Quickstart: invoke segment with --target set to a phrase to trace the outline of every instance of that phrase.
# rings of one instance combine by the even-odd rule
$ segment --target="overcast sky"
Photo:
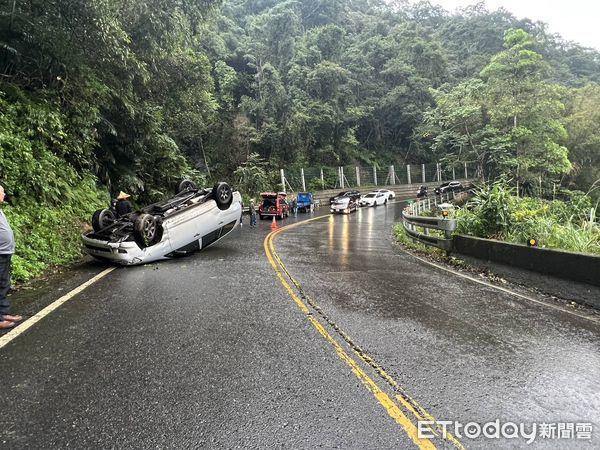
[[[553,33],[559,33],[564,39],[576,42],[584,46],[592,47],[600,51],[600,2],[596,0],[485,0],[488,9],[493,10],[503,7],[512,13],[518,18],[526,17],[534,21],[541,21],[547,23],[549,31]],[[429,0],[433,4],[437,4],[450,11],[478,2],[474,0]]]

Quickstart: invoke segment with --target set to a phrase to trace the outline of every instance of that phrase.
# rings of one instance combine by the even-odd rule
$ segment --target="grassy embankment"
[[[535,238],[541,247],[592,254],[600,254],[600,228],[597,222],[597,206],[593,205],[590,197],[580,192],[567,192],[568,200],[547,200],[529,197],[517,197],[513,189],[508,186],[506,182],[500,181],[481,186],[467,203],[451,212],[451,216],[458,219],[457,233],[485,238],[495,239],[513,243],[524,244],[531,238]],[[414,242],[406,236],[401,224],[396,226],[395,234],[399,242],[428,253],[441,253],[436,250]]]

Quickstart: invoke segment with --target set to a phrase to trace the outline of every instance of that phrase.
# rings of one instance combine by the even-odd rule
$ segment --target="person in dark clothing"
[[[0,209],[0,329],[6,329],[14,327],[16,323],[22,320],[22,316],[14,315],[9,314],[10,310],[10,303],[8,300],[7,295],[10,289],[10,281],[11,258],[15,251],[15,241],[13,232],[3,211]],[[4,203],[5,195],[4,187],[0,186],[0,204]]]
[[[115,206],[117,217],[121,217],[132,212],[133,208],[131,202],[127,200],[131,196],[123,191],[121,191],[117,197],[117,202]]]
[[[253,199],[251,199],[250,202],[249,210],[250,216],[250,225],[251,227],[255,227],[256,225],[257,215],[256,210]]]
[[[291,208],[292,212],[296,218],[297,214],[297,200],[295,197],[291,202]]]

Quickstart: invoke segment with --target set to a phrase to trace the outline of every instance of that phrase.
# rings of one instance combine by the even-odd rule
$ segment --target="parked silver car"
[[[343,196],[337,198],[330,206],[330,212],[334,214],[350,214],[358,209],[358,201],[351,197],[347,196]]]
[[[95,258],[123,265],[134,265],[169,258],[205,248],[215,243],[229,233],[240,223],[242,211],[241,195],[237,191],[233,192],[228,184],[223,182],[215,184],[212,189],[197,189],[189,179],[179,184],[178,192],[175,196],[119,218],[109,209],[95,211],[92,219],[93,231],[83,234],[82,239],[85,251]]]

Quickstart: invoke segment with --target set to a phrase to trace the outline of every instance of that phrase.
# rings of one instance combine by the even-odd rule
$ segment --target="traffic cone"
[[[278,227],[277,220],[276,222],[276,218],[277,217],[273,216],[271,227],[271,229],[277,229]]]

